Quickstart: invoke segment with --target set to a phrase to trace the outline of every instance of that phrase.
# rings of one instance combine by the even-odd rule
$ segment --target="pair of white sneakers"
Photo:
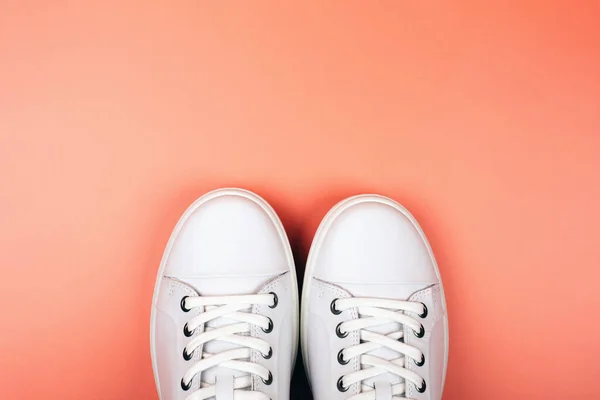
[[[304,364],[315,400],[342,400],[441,399],[446,371],[448,351],[448,329],[445,299],[439,272],[431,249],[419,225],[407,210],[391,199],[375,195],[364,195],[348,198],[334,207],[323,220],[313,241],[306,267],[302,295],[301,319],[298,314],[298,288],[294,260],[284,228],[273,209],[260,196],[241,189],[220,189],[202,196],[183,214],[170,239],[162,260],[154,292],[151,320],[151,352],[155,379],[160,400],[273,400],[288,399],[300,332]]]

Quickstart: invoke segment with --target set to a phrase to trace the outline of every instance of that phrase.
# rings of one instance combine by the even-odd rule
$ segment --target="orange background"
[[[0,399],[156,399],[148,346],[150,305],[155,276],[166,241],[179,216],[196,197],[213,188],[232,185],[253,189],[272,203],[283,219],[294,247],[300,276],[315,228],[329,207],[347,195],[373,191],[396,198],[414,213],[428,235],[440,265],[448,296],[452,347],[444,400],[600,398],[600,244],[600,4],[596,1],[524,1],[252,2],[144,1],[0,1],[0,269]],[[301,367],[294,385],[295,399],[305,398]]]

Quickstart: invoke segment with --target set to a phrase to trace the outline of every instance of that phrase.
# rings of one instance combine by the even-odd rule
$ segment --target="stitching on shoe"
[[[318,293],[318,298],[325,298],[326,292],[335,298],[348,298],[352,297],[351,294],[342,288],[334,284],[320,280],[317,278],[313,278],[314,284],[317,285]],[[354,346],[360,343],[360,333],[357,331],[353,331],[349,336]],[[351,364],[354,371],[360,370],[360,357],[355,357]],[[349,390],[354,394],[360,393],[361,388],[359,383],[354,383]],[[351,319],[358,319],[358,312],[357,308],[348,309]]]

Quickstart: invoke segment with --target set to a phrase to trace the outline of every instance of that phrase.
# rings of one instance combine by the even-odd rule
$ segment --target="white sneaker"
[[[441,400],[448,357],[448,330],[445,300],[437,264],[422,230],[407,210],[391,199],[373,195],[363,195],[350,198],[336,205],[323,220],[312,243],[305,274],[302,299],[301,341],[305,367],[315,400],[333,400],[337,399],[368,400],[415,399]]]
[[[171,236],[162,260],[154,292],[151,320],[151,352],[155,379],[160,400],[199,400],[213,398],[220,400],[249,400],[288,399],[292,371],[296,356],[298,337],[298,291],[292,252],[282,224],[273,210],[262,198],[250,192],[237,189],[222,189],[208,193],[193,203],[180,220]]]

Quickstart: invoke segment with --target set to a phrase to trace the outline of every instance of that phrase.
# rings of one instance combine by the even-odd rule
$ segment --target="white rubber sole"
[[[431,247],[422,229],[416,220],[409,211],[397,202],[389,198],[380,195],[364,194],[350,197],[336,204],[326,215],[320,224],[315,235],[309,252],[303,281],[301,305],[301,346],[304,365],[308,381],[310,386],[310,378],[308,368],[307,342],[306,342],[308,325],[307,327],[310,293],[310,284],[313,278],[314,260],[322,244],[324,238],[335,219],[343,212],[350,207],[363,202],[371,202],[380,203],[391,206],[399,211],[407,218],[408,218],[418,231],[427,248],[435,269],[436,275],[440,283],[440,287],[443,306],[446,311],[446,318],[444,319],[445,329],[445,354],[442,389],[445,381],[448,360],[449,338],[448,323],[446,301],[443,287],[440,272]]]
[[[187,209],[179,220],[170,237],[162,258],[155,285],[151,309],[150,334],[150,345],[151,355],[154,377],[158,393],[160,399],[160,386],[157,368],[155,342],[155,326],[156,312],[155,305],[157,300],[158,292],[164,273],[168,257],[176,239],[181,229],[191,215],[201,206],[207,202],[219,197],[232,195],[246,198],[258,204],[268,215],[276,227],[281,241],[285,249],[287,260],[292,281],[292,289],[294,298],[292,311],[294,324],[293,331],[293,342],[292,340],[294,354],[292,368],[292,373],[296,362],[299,337],[298,336],[299,329],[298,324],[298,289],[296,271],[291,247],[284,228],[278,216],[271,206],[263,199],[254,193],[243,189],[233,188],[224,188],[209,192],[199,198],[191,205]]]

